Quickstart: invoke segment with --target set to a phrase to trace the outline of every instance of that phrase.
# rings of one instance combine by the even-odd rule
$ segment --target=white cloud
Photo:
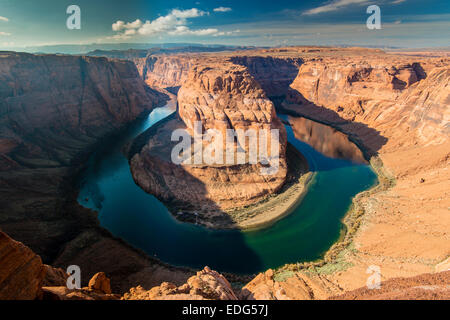
[[[124,33],[122,34],[118,34],[108,37],[106,37],[106,39],[119,40],[123,40],[128,39],[131,37],[129,36]]]
[[[216,12],[229,12],[233,10],[229,7],[217,7],[219,8],[214,8],[213,11]]]
[[[0,21],[9,22],[9,19],[5,17],[1,16],[0,17]]]
[[[211,28],[192,30],[187,26],[188,22],[188,19],[209,15],[209,13],[195,8],[191,9],[185,10],[174,9],[170,11],[170,13],[165,16],[161,16],[151,21],[149,19],[144,23],[138,19],[133,22],[126,23],[126,22],[120,20],[115,22],[112,26],[113,31],[118,33],[108,38],[117,40],[126,39],[132,36],[138,35],[145,36],[160,36],[165,34],[175,36],[185,35],[202,36],[221,34],[217,28]]]
[[[322,13],[327,12],[336,11],[342,8],[352,5],[361,5],[366,4],[370,1],[368,0],[333,0],[331,1],[326,4],[303,12],[303,15],[313,15]],[[403,1],[405,0],[401,0],[399,1]]]
[[[124,34],[124,35],[129,36],[134,35],[136,34],[136,30],[134,29],[129,29],[125,31]]]
[[[369,4],[370,0],[331,0],[318,7],[307,10],[302,13],[304,15],[313,15],[328,12],[337,11],[343,8],[353,5],[362,5]],[[405,2],[408,0],[395,0],[390,2],[392,4],[400,4]],[[387,3],[387,1],[385,0],[381,0],[381,2]]]
[[[184,18],[182,19],[191,18],[199,17],[204,15],[208,15],[209,13],[198,9],[196,8],[191,8],[193,9],[183,10],[173,9],[171,13],[168,15],[172,15],[178,18]]]
[[[230,36],[234,34],[239,33],[240,31],[238,28],[237,30],[224,32],[218,32],[215,34],[213,35],[216,36]]]
[[[5,32],[1,32],[0,30],[0,36],[10,36],[11,34],[12,33]]]
[[[191,30],[186,26],[177,26],[174,31],[169,31],[168,34],[173,35],[194,35],[199,36],[212,35],[218,33],[218,29],[212,28],[205,29]]]
[[[123,21],[120,20],[112,24],[112,30],[115,31],[119,31],[123,29],[125,24]]]
[[[140,19],[138,19],[133,22],[127,23],[126,23],[120,20],[116,22],[112,25],[112,30],[115,31],[119,31],[129,29],[136,29],[141,27],[143,23],[142,22]]]

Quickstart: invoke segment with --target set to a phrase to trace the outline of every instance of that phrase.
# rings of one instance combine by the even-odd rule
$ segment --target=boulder
[[[105,276],[107,275],[103,272],[98,272],[93,276],[89,282],[88,287],[91,290],[101,292],[107,294],[111,294],[111,292],[110,279]]]
[[[229,282],[219,273],[206,266],[203,270],[199,271],[196,275],[189,278],[186,283],[178,287],[172,283],[165,282],[160,285],[149,290],[146,290],[139,286],[132,289],[121,298],[125,300],[238,300]]]
[[[45,275],[45,269],[40,257],[27,247],[21,243],[13,240],[7,235],[0,231],[0,300],[33,300],[41,296],[41,287],[43,283]]]

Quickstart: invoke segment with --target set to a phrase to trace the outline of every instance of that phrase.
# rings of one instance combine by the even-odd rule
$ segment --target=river
[[[342,134],[329,127],[307,119],[281,115],[283,119],[292,123],[293,127],[287,125],[288,141],[304,154],[310,167],[315,173],[304,198],[291,213],[273,225],[264,229],[244,232],[236,230],[219,231],[176,221],[160,201],[137,186],[132,177],[127,160],[121,151],[125,144],[160,120],[175,112],[175,106],[170,104],[153,110],[147,118],[139,120],[118,138],[106,143],[90,157],[87,168],[80,177],[79,203],[85,207],[98,211],[98,217],[102,226],[118,237],[164,262],[174,265],[202,268],[206,265],[220,272],[230,272],[238,274],[252,274],[289,263],[315,260],[321,257],[339,237],[342,226],[341,220],[349,208],[352,199],[356,194],[373,186],[377,180],[375,174],[367,163],[355,160],[355,155],[330,149],[354,150],[354,145]],[[330,140],[337,136],[340,140],[334,147]],[[296,120],[301,122],[300,128]],[[305,125],[310,129],[304,130]]]

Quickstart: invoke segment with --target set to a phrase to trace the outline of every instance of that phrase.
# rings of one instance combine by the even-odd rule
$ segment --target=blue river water
[[[368,164],[358,164],[346,159],[338,159],[325,156],[308,144],[295,138],[292,128],[287,125],[288,141],[304,154],[311,169],[315,174],[304,198],[291,213],[270,227],[254,231],[222,230],[212,230],[196,225],[178,222],[158,199],[146,193],[136,185],[132,177],[127,160],[122,152],[123,146],[151,126],[176,111],[172,105],[152,110],[148,118],[139,121],[119,137],[105,144],[90,157],[87,168],[80,178],[79,204],[98,211],[98,217],[102,226],[118,237],[164,262],[174,265],[201,268],[207,265],[215,270],[240,274],[249,274],[280,266],[284,264],[319,259],[339,237],[342,226],[341,220],[349,208],[352,199],[356,194],[373,186],[378,179]]]

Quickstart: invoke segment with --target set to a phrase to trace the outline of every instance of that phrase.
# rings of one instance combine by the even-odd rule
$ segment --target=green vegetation
[[[289,278],[293,277],[295,274],[296,273],[290,270],[282,270],[284,271],[280,271],[274,274],[274,280],[278,282],[283,282],[287,280]]]

